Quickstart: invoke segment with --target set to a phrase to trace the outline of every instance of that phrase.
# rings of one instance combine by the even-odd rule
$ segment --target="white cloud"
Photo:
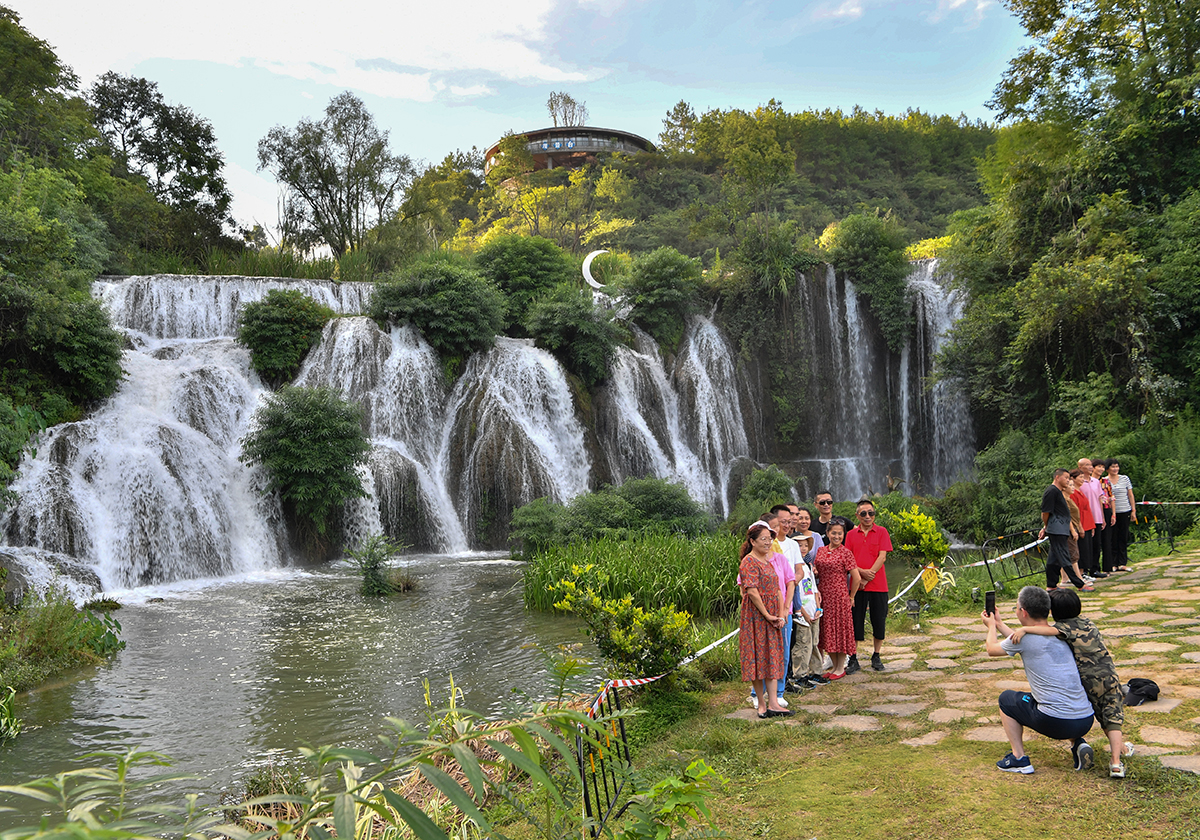
[[[862,17],[864,9],[862,0],[845,0],[839,5],[835,6],[828,4],[823,4],[814,9],[812,15],[814,20],[845,19],[855,20]]]
[[[557,0],[511,0],[500,5],[489,0],[453,0],[439,5],[409,0],[383,5],[355,2],[336,4],[315,0],[211,0],[199,7],[164,4],[159,0],[6,0],[15,6],[29,29],[52,44],[60,58],[75,69],[85,86],[106,69],[128,72],[140,61],[159,58],[205,61],[237,66],[247,61],[276,73],[385,96],[426,101],[445,88],[438,75],[453,72],[459,86],[473,75],[554,83],[586,80],[589,75],[551,61],[542,50]],[[405,69],[361,68],[359,62],[379,59]]]
[[[936,9],[927,16],[928,22],[936,24],[942,22],[953,12],[961,10],[965,13],[963,17],[963,22],[972,26],[979,24],[982,20],[987,9],[995,4],[994,0],[938,0]]]

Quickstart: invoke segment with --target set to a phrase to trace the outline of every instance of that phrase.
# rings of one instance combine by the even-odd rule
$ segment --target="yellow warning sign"
[[[925,567],[922,573],[922,581],[925,588],[926,592],[931,592],[937,585],[939,581],[939,576],[938,572],[934,566],[930,565]]]

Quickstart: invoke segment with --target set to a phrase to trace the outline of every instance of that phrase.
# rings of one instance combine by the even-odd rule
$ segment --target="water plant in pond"
[[[16,690],[10,686],[6,686],[0,692],[0,731],[0,744],[17,736],[22,728],[22,724],[16,713],[15,704]]]
[[[364,539],[358,547],[347,551],[347,555],[356,565],[363,578],[363,582],[360,591],[364,596],[379,597],[412,590],[416,584],[415,579],[407,569],[390,568],[386,566],[387,560],[391,557],[401,553],[407,546],[389,540],[384,534],[373,534]]]

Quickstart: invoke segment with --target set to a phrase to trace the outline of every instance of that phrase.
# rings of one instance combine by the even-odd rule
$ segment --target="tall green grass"
[[[17,610],[0,612],[0,686],[11,686],[20,691],[34,686],[59,672],[82,665],[98,663],[125,646],[119,639],[120,625],[109,616],[98,616],[89,610],[80,611],[63,591],[52,587],[43,597],[29,596]]]
[[[264,248],[260,250],[246,250],[236,254],[217,249],[210,251],[205,258],[203,268],[205,274],[257,277],[275,277],[312,280],[331,279],[337,276],[338,262],[330,256],[308,259],[288,249]]]
[[[726,534],[706,535],[691,539],[669,534],[645,534],[624,539],[602,538],[585,542],[550,546],[534,557],[524,570],[524,597],[527,608],[546,611],[553,609],[554,598],[548,587],[564,578],[572,577],[572,567],[592,564],[608,578],[596,594],[613,599],[632,596],[634,604],[650,610],[670,603],[698,618],[736,615],[740,601],[736,581],[740,538]]]

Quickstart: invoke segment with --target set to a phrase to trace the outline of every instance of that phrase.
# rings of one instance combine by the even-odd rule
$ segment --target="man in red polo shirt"
[[[874,648],[870,666],[876,671],[883,671],[884,667],[879,655],[884,637],[888,607],[888,588],[885,566],[887,552],[893,550],[890,535],[884,527],[875,524],[876,509],[872,501],[864,499],[857,503],[856,512],[858,523],[846,536],[846,545],[854,555],[864,584],[856,594],[852,613],[855,638],[860,644],[865,640],[865,614],[870,611],[873,634]],[[852,673],[862,669],[854,655],[848,662],[846,672]]]

